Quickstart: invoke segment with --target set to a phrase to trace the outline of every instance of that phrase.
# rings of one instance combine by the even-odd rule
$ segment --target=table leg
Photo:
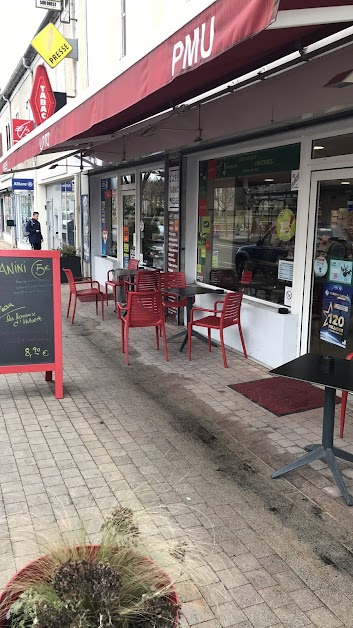
[[[340,490],[348,506],[353,506],[353,499],[349,493],[345,484],[339,467],[335,457],[341,458],[353,463],[353,455],[333,446],[335,411],[336,390],[331,388],[325,387],[322,439],[322,443],[308,446],[305,449],[309,452],[295,461],[288,464],[272,474],[272,478],[276,478],[288,472],[292,471],[318,459],[322,459],[326,461],[331,471],[335,481]]]
[[[187,312],[187,326],[190,321],[191,315],[191,310],[193,305],[193,301],[194,297],[192,295],[191,297],[187,297],[187,304],[186,308]],[[188,340],[188,334],[187,331],[183,340],[180,348],[179,351],[182,352]]]

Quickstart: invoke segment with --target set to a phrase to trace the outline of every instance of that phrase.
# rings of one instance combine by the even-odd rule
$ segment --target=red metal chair
[[[69,269],[63,268],[64,271],[68,280],[69,287],[70,291],[67,312],[67,318],[69,316],[72,298],[74,296],[74,304],[71,322],[73,325],[76,309],[77,301],[77,297],[95,297],[96,305],[96,312],[98,315],[98,298],[101,302],[102,314],[102,320],[104,320],[104,295],[100,288],[100,285],[98,281],[94,281],[91,277],[84,277],[84,278],[75,280],[72,271]],[[91,288],[77,289],[76,285],[88,284],[89,283]],[[97,284],[97,287],[94,287],[93,284]]]
[[[340,438],[343,438],[345,421],[346,408],[347,404],[348,392],[346,391],[342,391],[341,413],[340,416]],[[353,358],[353,353],[351,353],[347,355],[346,360],[352,360]]]
[[[125,289],[126,293],[131,290],[138,291],[156,291],[158,288],[158,281],[159,271],[153,271],[141,270],[137,272],[134,281],[126,280],[124,281]]]
[[[117,279],[113,279],[114,273],[116,272],[113,268],[107,272],[107,279],[105,283],[105,287],[106,303],[108,307],[108,288],[109,286],[113,288],[113,293],[114,305],[117,300],[117,291],[118,287],[122,287],[125,281],[118,276]],[[135,259],[130,259],[128,262],[128,270],[134,270],[138,269],[139,261]]]
[[[229,326],[238,325],[241,342],[245,359],[247,354],[240,321],[240,314],[243,292],[237,292],[235,293],[228,293],[223,301],[216,301],[214,309],[208,309],[195,307],[191,309],[190,321],[188,325],[188,357],[191,361],[191,346],[192,328],[196,326],[201,327],[206,327],[208,330],[208,346],[210,352],[211,350],[211,329],[219,330],[224,367],[227,368],[227,363],[224,342],[223,330]],[[199,311],[204,312],[209,312],[212,314],[200,319],[194,320],[194,314]],[[219,311],[216,307],[222,303],[222,307]]]
[[[186,288],[185,272],[159,272],[158,285],[159,289],[163,291],[162,296],[162,304],[164,309],[171,308],[179,308],[186,307],[187,303],[187,298],[177,300],[177,297],[172,293],[168,294],[167,290],[171,288]]]
[[[129,364],[129,331],[131,327],[155,327],[157,350],[159,350],[159,328],[164,341],[164,352],[166,361],[168,361],[168,352],[166,338],[165,326],[161,294],[159,291],[152,291],[147,291],[127,292],[127,304],[125,305],[118,303],[118,317],[121,321],[121,342],[122,352],[126,354],[126,364]],[[125,342],[126,344],[126,353],[125,350]]]

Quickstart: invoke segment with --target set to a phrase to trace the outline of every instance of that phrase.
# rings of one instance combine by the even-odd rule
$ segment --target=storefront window
[[[140,230],[141,244],[140,249],[142,256],[143,265],[164,270],[164,207],[165,185],[165,175],[164,170],[154,170],[141,173],[141,219]]]
[[[75,245],[75,204],[74,181],[70,180],[61,183],[61,197],[62,219],[62,243],[73,245]]]
[[[11,234],[11,227],[7,225],[7,221],[10,220],[14,220],[14,213],[12,199],[12,195],[10,194],[3,195],[4,220],[5,224],[4,225],[4,229],[6,233]]]
[[[233,290],[238,290],[244,269],[250,271],[248,293],[262,299],[284,304],[285,286],[292,286],[297,204],[297,194],[300,144],[200,162],[198,215],[199,219],[197,280]]]
[[[101,180],[101,213],[102,235],[102,255],[117,257],[117,177],[112,177]]]
[[[337,136],[317,139],[313,141],[312,148],[312,159],[337,156],[349,154],[353,154],[353,134],[346,134]]]
[[[22,226],[26,224],[29,219],[32,215],[33,209],[33,203],[34,197],[33,192],[27,193],[21,192],[15,195],[15,201],[19,218],[19,227],[17,231],[17,237],[22,241],[28,242],[28,240],[23,237],[23,233]]]

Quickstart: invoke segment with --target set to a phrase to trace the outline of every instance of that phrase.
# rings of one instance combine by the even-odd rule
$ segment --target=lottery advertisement
[[[322,307],[322,325],[320,331],[320,339],[345,349],[346,348],[349,326],[352,295],[353,291],[352,287],[334,283],[326,283],[324,287]]]

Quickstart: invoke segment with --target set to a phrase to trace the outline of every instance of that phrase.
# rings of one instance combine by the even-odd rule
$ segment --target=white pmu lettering
[[[194,29],[193,35],[187,34],[183,43],[182,39],[176,43],[173,48],[172,63],[172,76],[181,71],[198,63],[199,59],[205,59],[211,56],[214,42],[215,26],[215,17],[213,15],[208,26],[206,22],[201,25],[201,36],[200,33],[200,27]],[[207,25],[209,30],[208,47],[206,48],[206,34]],[[182,62],[181,67],[177,67],[180,62]]]
[[[50,133],[48,131],[39,138],[39,146],[41,152],[50,146]]]

